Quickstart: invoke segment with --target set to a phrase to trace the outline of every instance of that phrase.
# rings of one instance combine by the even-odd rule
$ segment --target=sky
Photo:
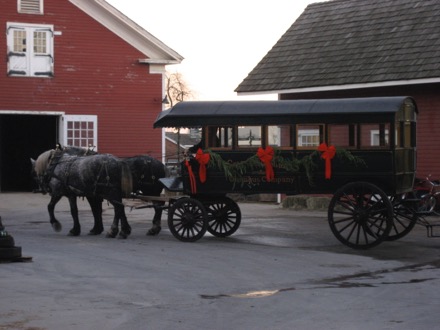
[[[259,99],[276,99],[277,95],[271,94],[252,96],[239,96],[233,91],[246,77],[301,14],[308,4],[326,0],[162,0],[105,0],[172,49],[185,58],[181,64],[167,66],[167,72],[180,72],[197,100],[236,100]]]

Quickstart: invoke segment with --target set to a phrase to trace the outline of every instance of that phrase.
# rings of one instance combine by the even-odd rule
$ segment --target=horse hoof
[[[68,236],[78,236],[80,235],[80,231],[77,231],[72,229],[72,230],[69,231]]]
[[[121,231],[119,234],[119,238],[122,239],[127,239],[128,236],[129,235]]]
[[[95,236],[100,235],[103,231],[103,229],[99,230],[95,230],[93,229],[89,231],[88,235]]]
[[[62,225],[58,222],[54,222],[53,224],[52,222],[52,227],[55,232],[60,232],[62,229]]]
[[[157,227],[153,229],[152,227],[147,233],[148,236],[155,236],[159,234],[161,230],[161,227]]]
[[[106,237],[107,238],[115,238],[117,234],[118,233],[110,232],[111,231],[107,232]]]

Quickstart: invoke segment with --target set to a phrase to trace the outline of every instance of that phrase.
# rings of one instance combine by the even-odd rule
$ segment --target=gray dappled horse
[[[35,160],[34,169],[41,191],[49,192],[56,203],[63,196],[68,196],[75,227],[70,231],[75,234],[80,232],[80,227],[76,203],[76,197],[85,197],[93,199],[91,204],[95,219],[95,228],[96,232],[102,231],[102,216],[100,211],[99,217],[93,210],[95,203],[101,203],[102,199],[106,199],[114,208],[115,213],[110,237],[115,237],[119,230],[119,221],[121,221],[120,237],[125,238],[132,232],[127,220],[122,199],[130,195],[133,190],[131,173],[127,164],[117,157],[107,154],[98,154],[86,156],[69,155],[61,149],[45,151]],[[51,219],[51,223],[55,230],[61,226],[54,216],[52,206],[48,207]]]
[[[94,219],[94,226],[89,233],[91,235],[98,235],[103,232],[102,217],[102,198],[95,196],[86,196],[91,208]],[[65,197],[68,198],[70,209],[74,224],[74,227],[69,232],[69,236],[76,236],[80,235],[81,231],[78,214],[77,201],[77,194],[69,189],[64,189],[63,192]],[[51,199],[48,205],[48,210],[50,218],[50,222],[54,230],[57,232],[61,231],[62,227],[61,223],[56,218],[54,213],[56,204],[60,201],[63,196],[59,194],[51,195]],[[67,147],[63,148],[57,144],[56,150],[61,150],[65,153],[75,156],[85,156],[98,154],[95,151],[79,147]],[[39,188],[38,190],[34,190],[34,192],[40,192],[44,194],[51,192],[45,190],[49,187],[44,187],[41,181],[42,177],[38,177],[35,171],[35,160],[31,158],[32,168],[32,175],[36,182]]]
[[[128,164],[132,177],[132,183],[133,191],[137,194],[151,196],[160,196],[163,186],[158,179],[168,176],[168,171],[165,165],[157,159],[147,155],[139,155],[123,159]],[[103,230],[102,211],[102,198],[98,196],[86,196],[91,207],[94,218],[94,226],[88,234],[97,235],[101,234]],[[69,202],[74,223],[74,227],[70,230],[69,235],[76,236],[80,234],[80,226],[76,201],[78,195],[69,189],[63,191]],[[156,201],[152,203],[155,211],[152,228],[147,231],[147,235],[158,235],[161,229],[161,218],[164,202]],[[54,215],[55,206],[63,196],[58,195],[51,195],[51,200],[48,206],[52,228],[57,231],[61,231],[61,225]],[[78,156],[95,155],[96,152],[78,147],[64,147],[66,148],[57,147],[65,153]],[[111,230],[107,234],[108,237],[115,237],[118,232],[118,219],[114,220]],[[33,169],[36,162],[32,159]]]

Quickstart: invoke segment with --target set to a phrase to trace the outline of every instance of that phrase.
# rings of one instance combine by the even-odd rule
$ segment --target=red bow
[[[185,160],[185,164],[188,170],[189,177],[190,181],[191,190],[192,194],[195,194],[196,192],[196,180],[193,172],[192,169],[190,162],[187,160]]]
[[[260,147],[257,152],[257,154],[262,163],[264,163],[265,167],[266,174],[266,178],[268,182],[272,181],[274,178],[274,172],[273,167],[271,162],[272,160],[274,155],[274,151],[272,147],[268,146],[264,149]]]
[[[210,159],[210,154],[208,153],[203,153],[203,152],[201,148],[199,148],[196,154],[195,158],[199,163],[200,164],[199,171],[199,176],[201,183],[204,183],[206,180],[206,165],[209,163]]]
[[[318,148],[318,150],[322,152],[321,156],[325,161],[325,178],[330,180],[331,176],[331,161],[335,156],[336,152],[336,148],[334,146],[330,146],[328,147],[326,143],[321,143]]]

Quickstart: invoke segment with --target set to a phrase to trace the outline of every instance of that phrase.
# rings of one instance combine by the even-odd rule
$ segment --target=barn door
[[[45,25],[39,25],[12,23],[8,23],[7,30],[7,41],[8,51],[7,55],[8,63],[8,75],[13,76],[29,76],[52,77],[54,64],[53,47],[53,26]]]

